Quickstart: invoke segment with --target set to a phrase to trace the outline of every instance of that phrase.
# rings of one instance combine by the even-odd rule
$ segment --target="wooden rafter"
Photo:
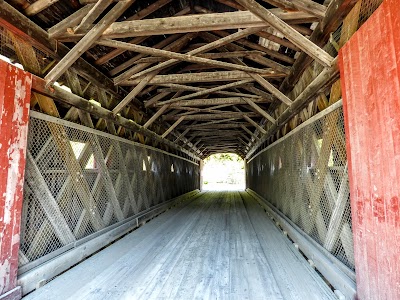
[[[267,103],[271,102],[270,99],[264,98],[256,98],[234,97],[228,97],[226,98],[215,98],[201,99],[183,100],[179,100],[170,104],[170,108],[194,107],[202,106],[225,105],[245,105],[248,99],[254,103]]]
[[[283,34],[286,38],[292,42],[310,56],[312,57],[324,66],[329,66],[332,64],[333,58],[321,48],[306,38],[298,32],[285,22],[281,18],[265,8],[254,0],[235,0],[239,3],[253,13],[272,27]]]
[[[220,39],[213,41],[206,45],[188,52],[187,55],[195,55],[203,53],[223,46],[224,45],[231,43],[231,42],[249,35],[258,31],[258,29],[253,29],[249,28],[251,29],[246,29],[236,33],[232,34]],[[168,67],[175,65],[179,60],[171,59],[158,65],[141,72],[135,74],[134,78],[146,75],[148,73],[155,71],[159,71]],[[126,74],[120,76],[114,80],[118,83],[132,76],[135,73],[129,70]]]
[[[256,27],[264,27],[265,23],[250,12],[244,11],[238,12],[231,12],[220,14],[203,14],[195,17],[191,16],[185,16],[146,20],[134,21],[128,21],[115,23],[108,29],[104,32],[104,37],[113,38],[120,38],[146,35],[154,35],[171,34],[192,32],[207,31]],[[319,21],[316,17],[307,13],[299,12],[285,12],[279,9],[273,9],[269,11],[289,24],[298,24]]]
[[[138,59],[145,57],[147,55],[140,53],[123,63],[111,70],[109,73],[113,76],[123,71],[125,71],[114,78],[114,83],[118,84],[128,79],[133,75],[139,73],[144,70],[148,72],[142,72],[143,76],[153,72],[160,72],[163,68],[152,69],[148,67],[151,66],[151,63],[144,63],[136,64]],[[161,48],[168,51],[178,51],[182,49],[186,45],[196,36],[196,33],[189,33],[182,36],[180,35],[172,35],[153,46],[153,48],[157,49]],[[134,67],[127,70],[125,70],[132,66]],[[135,64],[137,65],[133,66]]]
[[[158,85],[168,83],[193,83],[206,82],[229,81],[235,81],[239,80],[250,79],[251,77],[247,72],[239,71],[219,71],[215,72],[210,72],[192,73],[178,74],[156,75],[148,84],[154,84]],[[277,72],[271,69],[265,69],[264,73],[259,75],[265,78],[282,78],[286,76],[285,74]],[[123,82],[124,86],[136,85],[140,83],[141,79],[135,79]]]
[[[90,48],[97,38],[99,38],[102,34],[116,19],[122,15],[122,13],[136,0],[125,0],[119,2],[94,26],[73,48],[70,52],[64,56],[61,60],[45,77],[46,82],[49,84],[54,83],[83,53]]]
[[[295,10],[297,9],[314,15],[322,19],[325,15],[326,11],[326,7],[316,2],[309,0],[263,0],[263,1],[280,8],[287,10],[287,9],[291,10]]]
[[[265,70],[229,63],[202,57],[197,57],[190,54],[183,54],[154,48],[137,45],[118,41],[114,40],[102,39],[96,42],[99,44],[105,46],[123,49],[141,53],[153,56],[159,56],[174,60],[210,65],[214,67],[233,70],[239,70],[259,74],[263,74]]]
[[[255,117],[259,116],[258,113],[250,112],[246,113],[242,112],[219,112],[221,113],[207,114],[200,114],[190,115],[186,116],[186,120],[214,120],[230,118],[240,118],[251,117]],[[175,121],[175,120],[179,119],[179,116],[169,116],[167,115],[162,117],[165,120],[171,120]]]

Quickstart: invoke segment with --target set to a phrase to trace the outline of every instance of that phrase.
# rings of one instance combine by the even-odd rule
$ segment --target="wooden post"
[[[400,299],[400,266],[399,253],[400,237],[399,184],[400,162],[400,121],[399,117],[400,109],[399,101],[400,93],[399,83],[400,79],[400,41],[398,34],[400,27],[400,14],[397,0],[386,0],[340,51],[339,58],[343,96],[350,188],[355,261],[358,299]]]
[[[18,256],[20,237],[20,228],[24,181],[25,159],[27,144],[27,138],[31,88],[32,79],[30,74],[0,60],[0,299],[21,299],[21,290],[17,285]]]

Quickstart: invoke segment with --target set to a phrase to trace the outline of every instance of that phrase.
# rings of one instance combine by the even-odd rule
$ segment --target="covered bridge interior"
[[[400,14],[396,0],[76,0],[0,0],[0,299],[250,299],[400,299],[400,268],[397,256],[400,245],[399,185],[400,129],[399,83],[400,65]],[[215,153],[234,153],[245,159],[246,191],[201,192],[203,159]]]

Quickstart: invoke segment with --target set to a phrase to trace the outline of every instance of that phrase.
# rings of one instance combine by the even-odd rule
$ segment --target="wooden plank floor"
[[[25,297],[24,300],[49,299],[218,299],[336,299],[333,293],[288,240],[275,226],[255,200],[245,192],[207,192],[185,206],[171,209],[55,279],[43,287]]]

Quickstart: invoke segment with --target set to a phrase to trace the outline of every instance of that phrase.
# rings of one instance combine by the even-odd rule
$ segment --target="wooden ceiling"
[[[217,152],[234,152],[243,157],[251,155],[258,147],[297,114],[339,75],[335,58],[322,49],[356,1],[346,0],[318,1],[306,0],[210,0],[206,1],[138,0],[39,0],[35,1],[17,0],[6,0],[15,8],[46,31],[48,41],[55,41],[69,50],[43,74],[46,86],[50,87],[56,82],[78,61],[83,59],[91,64],[92,69],[87,69],[85,73],[96,72],[104,74],[117,86],[122,97],[108,109],[114,114],[126,116],[125,109],[133,105],[147,116],[143,121],[133,120],[140,125],[137,130],[170,146],[176,144],[202,158]],[[304,71],[314,60],[324,71],[295,99],[289,99],[290,93]],[[163,124],[164,129],[157,133],[148,133],[155,122]],[[278,107],[283,108],[281,114],[275,114]]]

